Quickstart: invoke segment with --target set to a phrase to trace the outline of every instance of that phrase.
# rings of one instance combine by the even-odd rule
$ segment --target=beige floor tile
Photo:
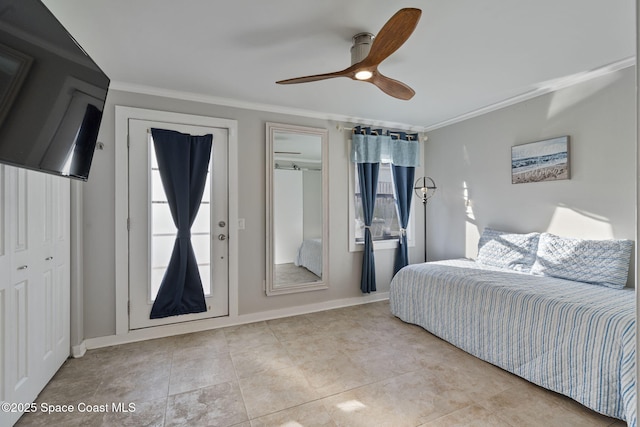
[[[472,405],[461,409],[443,417],[438,418],[422,425],[420,427],[493,427],[515,427],[500,418],[483,407],[476,405]]]
[[[416,373],[409,373],[342,393],[323,399],[323,403],[332,417],[339,425],[352,426],[415,426],[440,417],[463,407],[468,403],[462,399],[456,399],[451,396],[439,396],[430,390],[430,380],[427,376]]]
[[[101,366],[100,372],[104,376],[128,376],[140,374],[144,372],[153,372],[161,368],[167,371],[170,366],[173,352],[173,340],[168,341],[152,340],[157,344],[144,346],[137,343],[107,348],[104,352],[100,351],[97,356],[98,362]],[[163,348],[161,342],[171,343],[165,348]],[[127,347],[135,345],[134,347],[130,348]]]
[[[168,399],[164,398],[153,401],[134,404],[135,405],[130,412],[110,412],[103,414],[99,425],[102,427],[116,426],[123,427],[138,427],[142,426],[149,427],[163,427],[165,424],[165,413]]]
[[[297,427],[301,426],[308,427],[334,427],[338,425],[333,421],[321,402],[316,401],[288,409],[255,419],[251,421],[251,427]]]
[[[243,378],[251,376],[264,371],[271,371],[291,367],[293,363],[287,351],[280,343],[275,344],[267,344],[242,352],[238,351],[231,354],[233,362],[238,378]]]
[[[243,378],[239,380],[241,390],[250,419],[269,414],[315,400],[319,397],[316,392],[309,384],[302,372],[297,368],[286,368],[281,370],[264,372],[247,378]]]
[[[227,382],[204,388],[198,390],[169,397],[167,403],[165,427],[190,426],[213,426],[222,427],[231,426],[248,421],[248,417],[246,411],[238,384],[234,382]]]
[[[146,364],[136,363],[135,367],[126,364],[126,359],[121,361],[119,370],[114,370],[111,375],[104,375],[95,394],[88,402],[96,404],[111,404],[112,402],[139,403],[151,401],[166,397],[168,392],[171,363],[164,360],[156,362],[153,358],[149,358]]]
[[[74,427],[101,426],[101,414],[89,413],[80,413],[76,411],[72,413],[53,413],[49,414],[41,412],[30,413],[22,416],[15,425],[15,427],[51,427],[55,426]]]
[[[245,351],[264,345],[279,343],[277,339],[265,322],[252,323],[252,324],[236,326],[223,329],[230,352]]]
[[[121,360],[125,359],[132,363],[136,363],[148,360],[149,357],[158,358],[170,358],[175,348],[176,337],[167,337],[114,346],[101,349],[94,351],[103,358],[103,363],[107,363],[113,360]]]
[[[319,360],[308,361],[298,366],[307,379],[310,385],[318,394],[318,396],[323,397],[355,388],[375,382],[379,377],[371,375],[361,366],[342,353],[336,353],[333,357]]]
[[[490,397],[501,393],[524,382],[521,378],[507,372],[490,364],[458,350],[455,354],[451,354],[444,370],[442,366],[437,370],[431,370],[430,374],[434,377],[434,381],[444,381],[460,389],[464,389],[466,394],[470,400],[475,402],[482,401]]]
[[[118,359],[118,357],[107,356],[100,350],[89,350],[82,358],[70,358],[66,360],[60,369],[56,374],[56,378],[61,379],[68,377],[76,378],[81,377],[99,378],[104,374],[109,372],[108,366],[115,363]]]
[[[318,332],[318,329],[314,323],[308,318],[304,316],[295,316],[282,319],[276,319],[267,321],[267,324],[278,340],[282,342],[285,341],[298,339],[301,336],[305,336],[314,334]]]
[[[446,358],[432,356],[428,351],[417,351],[405,345],[397,340],[393,340],[387,344],[370,347],[363,347],[358,349],[354,349],[347,353],[350,359],[351,359],[360,366],[373,378],[380,380],[400,375],[414,371],[419,371],[424,372],[430,368],[424,365],[431,365],[439,367],[446,363]]]
[[[194,349],[206,349],[209,354],[214,354],[229,351],[224,331],[219,329],[217,330],[212,330],[183,335],[175,337],[175,349],[173,353],[173,357],[181,357],[188,356]]]
[[[335,309],[322,312],[311,313],[304,316],[308,319],[316,326],[316,331],[319,332],[334,334],[348,330],[355,330],[360,329],[361,325],[359,322],[360,318],[357,316],[350,313],[349,309]]]
[[[101,381],[101,376],[84,376],[80,375],[76,376],[71,374],[72,370],[66,370],[57,373],[49,384],[40,394],[36,400],[37,403],[56,404],[75,404],[79,402],[91,401],[97,391]]]
[[[523,381],[521,384],[479,402],[483,406],[514,426],[538,426],[542,424],[583,427],[589,427],[608,426],[616,420],[604,417],[589,410],[582,412],[570,410],[558,400],[557,395],[532,384]]]
[[[482,426],[602,426],[625,427],[626,423],[602,416],[568,398],[540,388],[470,355],[414,325],[405,324],[390,314],[388,301],[166,338],[91,350],[82,358],[68,360],[38,397],[38,403],[135,403],[136,413],[118,413],[26,414],[17,426],[209,426],[253,427],[272,426],[422,427],[459,425]]]
[[[283,342],[282,344],[290,356],[293,362],[297,365],[303,364],[310,361],[315,361],[334,358],[336,354],[343,354],[343,344],[341,340],[329,334],[324,333],[302,336],[297,339]]]
[[[523,380],[523,386],[536,388],[540,391],[544,393],[546,397],[553,400],[567,411],[577,413],[581,418],[586,417],[593,420],[600,418],[597,425],[599,425],[600,421],[609,425],[615,424],[614,419],[596,413],[574,400],[566,396],[547,391],[537,386],[530,384]],[[626,426],[626,423],[622,424]]]
[[[192,352],[193,356],[175,357],[172,362],[169,389],[168,394],[172,395],[210,386],[217,384],[236,380],[236,376],[231,356],[227,353],[211,353],[206,349],[200,348]]]

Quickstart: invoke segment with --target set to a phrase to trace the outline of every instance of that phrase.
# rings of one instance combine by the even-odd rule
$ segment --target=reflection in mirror
[[[327,229],[323,220],[327,217],[326,201],[327,193],[326,165],[327,133],[326,129],[320,129],[271,123],[267,123],[267,139],[268,145],[267,158],[267,294],[272,295],[320,289],[326,289],[327,249]]]

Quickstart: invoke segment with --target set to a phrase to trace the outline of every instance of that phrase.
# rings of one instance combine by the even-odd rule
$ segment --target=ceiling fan
[[[348,77],[354,80],[366,81],[375,85],[388,95],[403,100],[410,100],[416,92],[405,84],[385,76],[378,71],[378,65],[403,45],[413,32],[416,27],[421,15],[421,10],[416,8],[402,8],[389,19],[376,36],[370,33],[358,33],[353,38],[353,45],[351,49],[351,66],[341,71],[329,73],[300,77],[277,81],[278,84],[290,84],[303,83],[339,77]]]

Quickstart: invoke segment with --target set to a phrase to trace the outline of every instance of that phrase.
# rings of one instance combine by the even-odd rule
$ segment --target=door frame
[[[127,226],[129,207],[128,180],[128,131],[130,119],[170,122],[197,126],[227,128],[229,137],[228,158],[228,190],[229,226],[228,230],[229,240],[229,315],[221,317],[147,328],[141,331],[148,330],[149,337],[157,336],[162,331],[168,334],[189,330],[205,329],[228,323],[228,319],[238,317],[238,268],[239,262],[238,239],[238,164],[237,121],[211,117],[115,105],[115,271],[116,335],[121,336],[134,332],[139,336],[141,330],[130,330],[128,309],[129,301],[129,234]]]

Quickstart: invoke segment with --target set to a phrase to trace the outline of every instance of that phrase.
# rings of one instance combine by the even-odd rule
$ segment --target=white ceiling
[[[210,99],[223,103],[279,111],[300,110],[313,116],[411,126],[418,129],[428,129],[469,113],[528,94],[537,93],[607,65],[628,66],[635,53],[635,2],[631,0],[337,0],[94,0],[43,0],[46,4],[112,80],[113,87],[135,87],[158,88]],[[406,83],[417,92],[409,102],[391,98],[372,85],[343,78],[304,84],[283,86],[273,83],[281,79],[340,70],[350,65],[351,36],[366,30],[375,34],[394,13],[402,7],[422,8],[422,18],[410,39],[379,67],[383,74]]]

